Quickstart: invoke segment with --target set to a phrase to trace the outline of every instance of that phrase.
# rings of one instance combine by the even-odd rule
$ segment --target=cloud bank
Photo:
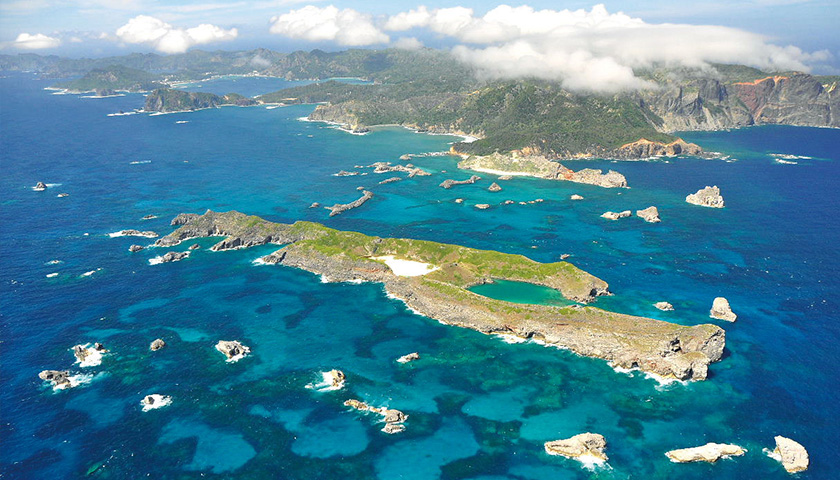
[[[52,37],[39,33],[32,35],[28,33],[20,33],[12,44],[13,47],[21,49],[44,49],[57,47],[62,44],[60,39]]]
[[[294,38],[318,41],[335,41],[342,45],[369,45],[388,41],[387,32],[425,31],[434,35],[452,38],[459,44],[453,48],[454,56],[476,68],[479,73],[489,78],[512,78],[533,77],[561,81],[570,89],[610,92],[646,87],[647,83],[635,76],[634,70],[657,65],[703,67],[713,63],[745,64],[763,69],[809,71],[809,64],[830,59],[832,55],[826,51],[807,53],[794,46],[777,47],[760,35],[733,28],[712,25],[656,24],[618,12],[610,13],[604,5],[597,5],[588,10],[538,10],[526,5],[516,7],[501,5],[479,17],[471,8],[459,7],[432,9],[423,6],[375,21],[371,16],[349,9],[306,7],[272,19],[272,32]],[[398,39],[393,46],[410,46],[414,41]]]
[[[117,37],[123,42],[135,44],[146,44],[163,53],[183,53],[193,46],[222,41],[228,41],[237,38],[238,32],[236,28],[227,30],[211,24],[201,24],[196,27],[185,29],[175,27],[154,17],[144,15],[140,15],[133,18],[126,24],[119,28],[116,32]]]
[[[310,5],[272,18],[270,32],[292,38],[317,42],[324,41],[332,41],[345,46],[364,46],[389,43],[390,37],[374,25],[372,16],[349,8],[341,10],[331,5],[323,8]]]

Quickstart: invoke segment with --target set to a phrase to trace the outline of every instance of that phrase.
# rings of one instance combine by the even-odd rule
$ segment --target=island
[[[567,299],[584,304],[609,293],[607,283],[567,262],[541,263],[522,256],[421,240],[374,237],[355,232],[335,230],[316,223],[301,221],[290,224],[275,223],[235,211],[219,212],[208,211],[202,215],[180,214],[172,223],[180,227],[155,242],[156,247],[172,247],[186,240],[201,237],[225,237],[210,248],[215,251],[269,244],[283,245],[280,249],[262,258],[266,264],[279,264],[315,273],[330,282],[381,282],[389,294],[402,301],[415,312],[449,325],[472,329],[487,334],[514,336],[573,351],[581,355],[604,359],[616,367],[638,369],[665,377],[686,380],[704,380],[707,376],[709,364],[721,359],[725,343],[725,330],[710,324],[684,326],[648,318],[615,313],[584,305],[556,306],[518,304],[487,298],[469,291],[470,286],[500,280],[526,282],[556,289]]]

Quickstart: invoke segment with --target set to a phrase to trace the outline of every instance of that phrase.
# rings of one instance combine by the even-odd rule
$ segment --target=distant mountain
[[[66,89],[71,92],[85,92],[94,91],[98,93],[118,91],[138,92],[151,90],[164,87],[160,75],[152,74],[145,71],[131,68],[120,65],[111,65],[105,68],[98,68],[90,71],[82,77],[71,81],[58,83],[54,87]]]

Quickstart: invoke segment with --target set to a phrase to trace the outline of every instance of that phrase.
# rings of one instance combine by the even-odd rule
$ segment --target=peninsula
[[[618,367],[635,368],[666,377],[687,380],[702,380],[707,378],[708,364],[720,360],[725,344],[725,331],[716,325],[683,326],[647,318],[614,313],[589,306],[575,305],[562,307],[518,304],[487,298],[469,291],[468,287],[497,280],[526,282],[556,289],[567,299],[582,303],[592,302],[597,296],[609,294],[607,283],[567,262],[540,263],[522,256],[420,240],[374,237],[355,232],[335,230],[316,223],[300,221],[290,225],[275,223],[234,211],[220,213],[209,211],[202,215],[180,214],[172,223],[180,227],[154,244],[159,247],[171,247],[191,238],[220,236],[225,237],[210,249],[215,251],[269,244],[284,245],[279,250],[262,258],[265,263],[286,265],[321,275],[326,282],[381,282],[389,294],[401,300],[415,312],[447,324],[472,329],[487,334],[510,335],[570,350],[582,355],[603,359]],[[393,259],[425,267],[410,275],[390,268]]]

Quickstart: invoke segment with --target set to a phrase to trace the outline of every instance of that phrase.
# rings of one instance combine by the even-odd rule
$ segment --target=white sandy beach
[[[397,259],[391,255],[386,256],[374,257],[372,259],[383,261],[392,271],[396,276],[412,277],[425,275],[439,269],[440,268],[427,263],[408,260]]]

